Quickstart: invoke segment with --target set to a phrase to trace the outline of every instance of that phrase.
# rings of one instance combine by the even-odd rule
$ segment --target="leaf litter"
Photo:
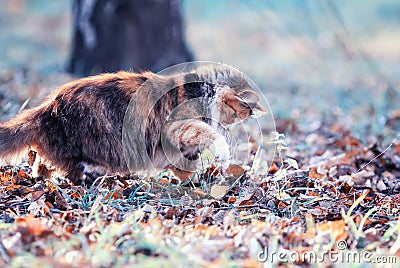
[[[198,181],[179,182],[170,172],[165,171],[154,177],[136,175],[131,177],[109,176],[99,177],[92,186],[75,186],[59,175],[50,180],[32,177],[31,167],[26,163],[16,166],[5,166],[0,168],[0,266],[20,266],[48,264],[63,267],[101,267],[135,265],[149,266],[156,265],[168,265],[217,267],[224,266],[262,267],[264,264],[260,254],[266,251],[293,254],[312,252],[319,254],[335,251],[367,251],[376,256],[387,256],[400,257],[400,223],[399,219],[400,179],[400,142],[397,138],[386,148],[376,140],[370,144],[357,139],[339,125],[322,124],[316,129],[298,129],[289,139],[277,132],[272,138],[278,149],[278,156],[265,162],[255,158],[242,166],[232,165],[223,173],[213,164],[197,173]],[[316,260],[296,256],[298,258],[269,260],[276,265],[283,264],[304,265],[313,264]],[[256,167],[267,172],[259,176],[253,171]],[[321,263],[332,266],[332,260],[325,258]],[[292,128],[296,122],[290,122]]]

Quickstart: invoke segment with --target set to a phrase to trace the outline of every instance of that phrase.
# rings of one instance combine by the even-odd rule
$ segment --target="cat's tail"
[[[34,139],[34,133],[38,131],[35,125],[35,109],[30,109],[22,112],[7,122],[0,124],[0,162],[1,164],[17,161],[27,149]]]

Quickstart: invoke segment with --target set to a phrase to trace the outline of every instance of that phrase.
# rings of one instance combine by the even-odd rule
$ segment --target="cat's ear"
[[[259,97],[253,90],[245,89],[238,94],[238,99],[247,103],[250,107],[252,111],[252,116],[256,118],[258,118],[266,114],[267,110],[261,105]]]
[[[222,95],[222,105],[226,105],[231,108],[240,120],[245,119],[252,115],[251,114],[251,109],[248,103],[236,95],[231,93],[232,92],[228,92]]]
[[[247,89],[242,91],[238,94],[238,96],[242,102],[243,101],[244,101],[250,104],[255,103],[257,103],[259,101],[259,97],[254,91]]]
[[[267,114],[267,111],[265,107],[260,104],[260,102],[257,102],[253,104],[250,104],[250,106],[252,110],[252,117],[257,118],[258,118]]]
[[[260,104],[259,100],[259,96],[253,91],[249,89],[246,89],[236,94],[229,93],[223,94],[222,102],[227,105],[232,109],[233,109],[237,116],[241,119],[245,119],[252,116],[257,118],[267,113],[266,109]]]

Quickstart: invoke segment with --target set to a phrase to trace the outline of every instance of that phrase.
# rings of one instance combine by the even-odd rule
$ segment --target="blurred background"
[[[215,61],[233,65],[251,77],[264,92],[276,119],[284,120],[290,119],[304,128],[317,127],[327,121],[343,123],[361,138],[369,134],[381,134],[389,117],[400,118],[400,2],[396,0],[371,0],[335,1],[289,0],[285,1],[263,0],[228,0],[224,1],[202,0],[172,0],[168,1],[144,0],[79,0],[1,0],[0,16],[0,120],[8,119],[23,107],[35,105],[49,92],[58,86],[77,77],[100,72],[120,69],[157,71],[170,65],[189,60]],[[394,137],[400,130],[397,124],[386,135]],[[280,131],[289,131],[285,124]]]

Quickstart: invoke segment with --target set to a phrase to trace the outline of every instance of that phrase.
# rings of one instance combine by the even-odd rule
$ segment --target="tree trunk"
[[[164,68],[175,64],[192,60],[192,55],[187,48],[183,39],[182,20],[180,13],[180,0],[74,0],[74,36],[73,49],[68,71],[75,74],[82,76],[104,72],[111,72],[119,70],[128,70],[139,71],[150,70],[156,72]]]

